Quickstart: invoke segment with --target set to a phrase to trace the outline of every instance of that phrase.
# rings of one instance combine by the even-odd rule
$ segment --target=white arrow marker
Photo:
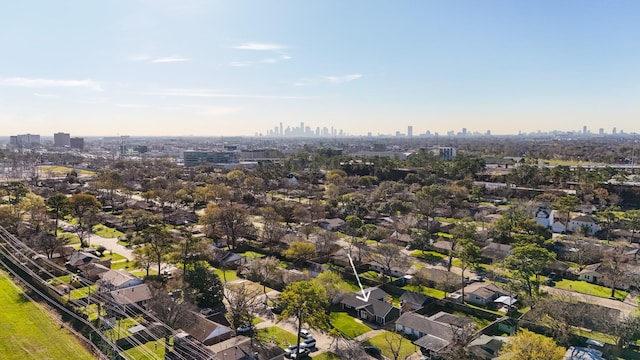
[[[350,255],[348,253],[347,255],[348,257],[353,270],[362,293],[362,296],[356,296],[356,298],[361,300],[367,303],[370,296],[371,291],[369,291],[365,293],[364,289],[361,283],[352,259]]]

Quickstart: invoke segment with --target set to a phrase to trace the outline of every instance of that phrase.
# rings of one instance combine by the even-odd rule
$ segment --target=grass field
[[[604,298],[609,298],[611,294],[611,289],[607,287],[589,283],[584,281],[576,281],[564,279],[556,283],[555,287],[562,289],[569,290],[585,294],[590,295],[596,296]],[[628,293],[622,290],[615,290],[615,297],[619,299],[624,300],[628,294]]]
[[[415,250],[411,252],[411,256],[420,259],[429,263],[436,263],[444,260],[448,257],[446,255],[433,251],[432,251]]]
[[[21,296],[22,291],[13,284],[7,277],[6,273],[0,271],[0,302],[2,306],[0,313],[0,355],[3,360],[48,359],[95,359],[88,351],[80,345],[76,338],[57,324],[33,302]]]
[[[215,268],[214,271],[220,278],[221,281],[224,282],[226,276],[226,281],[231,281],[236,280],[239,278],[238,277],[235,270],[225,270],[223,273],[223,270]]]
[[[113,228],[111,228],[101,224],[97,224],[99,225],[95,225],[92,229],[93,233],[101,237],[108,238],[118,238],[124,236],[125,236],[125,234]]]
[[[372,330],[369,327],[357,321],[351,316],[346,313],[342,312],[332,312],[330,316],[333,327],[337,329],[348,338],[353,338]]]
[[[267,344],[271,342],[282,348],[285,348],[292,344],[296,343],[297,339],[296,335],[292,333],[282,329],[276,326],[273,326],[257,330],[255,334],[255,338],[262,342]]]
[[[384,355],[390,358],[394,358],[390,343],[397,347],[398,341],[400,344],[399,359],[404,359],[406,358],[418,350],[416,346],[411,343],[411,341],[396,333],[394,333],[386,330],[380,334],[375,336],[364,342],[365,345],[370,345],[379,347]]]
[[[96,174],[95,172],[86,170],[78,169],[74,169],[70,167],[62,166],[39,166],[38,169],[41,173],[47,176],[63,177],[73,170],[74,170],[81,176],[95,176]]]

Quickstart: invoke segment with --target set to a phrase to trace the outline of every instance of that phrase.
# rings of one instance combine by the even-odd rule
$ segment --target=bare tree
[[[159,319],[172,328],[177,328],[180,322],[187,318],[191,315],[191,311],[195,306],[182,296],[174,298],[167,293],[166,288],[150,286],[152,296],[148,304],[149,307]]]
[[[388,243],[384,244],[379,244],[374,248],[372,261],[381,266],[386,274],[390,274],[393,267],[402,262],[401,255],[402,255],[400,247],[396,245]]]
[[[227,311],[226,316],[233,329],[236,329],[242,325],[246,324],[250,324],[257,309],[260,302],[259,297],[260,291],[257,289],[249,287],[244,282],[239,284],[225,284],[224,289],[224,298],[226,302],[226,307]]]
[[[400,360],[400,354],[402,347],[402,345],[405,339],[402,335],[386,331],[384,334],[384,340],[392,354],[393,360]]]

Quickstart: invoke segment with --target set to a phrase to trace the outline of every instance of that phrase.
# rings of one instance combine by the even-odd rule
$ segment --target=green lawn
[[[341,360],[341,358],[337,355],[331,352],[326,352],[317,356],[313,356],[313,359],[316,360]]]
[[[378,335],[373,337],[363,343],[366,345],[376,346],[380,348],[384,356],[391,358],[394,358],[393,353],[389,344],[390,341],[396,347],[399,341],[400,343],[399,359],[404,359],[406,358],[418,350],[416,346],[412,344],[410,340],[405,338],[398,334],[386,330]]]
[[[412,257],[415,257],[424,261],[432,263],[441,261],[447,258],[447,256],[443,254],[433,251],[414,250],[411,254]]]
[[[281,348],[285,348],[292,344],[294,344],[298,341],[296,335],[292,333],[282,329],[276,326],[272,326],[266,328],[257,330],[255,334],[255,338],[264,343],[272,342]]]
[[[105,251],[103,258],[100,260],[107,261],[105,260],[110,260],[113,262],[119,261],[122,260],[126,260],[128,259],[124,256],[117,253],[110,253],[109,251]]]
[[[164,338],[156,341],[151,341],[139,346],[124,351],[128,358],[137,360],[146,359],[164,359]],[[148,353],[152,353],[156,356],[153,357]]]
[[[220,278],[224,283],[225,279],[225,275],[226,277],[226,281],[231,281],[236,280],[239,278],[238,277],[235,270],[225,270],[224,272],[220,269],[215,268],[214,271]]]
[[[67,244],[71,245],[76,244],[80,244],[80,238],[75,234],[67,232],[60,232],[59,230],[58,234],[58,238],[63,239]]]
[[[94,293],[97,291],[97,285],[91,285],[91,286],[75,289],[70,292],[70,295],[71,299],[75,299],[76,300],[85,298]]]
[[[446,296],[444,291],[438,289],[422,286],[421,287],[414,285],[405,285],[402,289],[419,293],[430,296],[435,298],[440,299],[444,298]]]
[[[123,269],[128,270],[133,268],[133,262],[126,260],[122,261],[121,259],[120,261],[112,262],[110,268],[113,270],[121,270]],[[153,268],[157,269],[157,264],[155,264],[151,266],[152,270]]]
[[[266,256],[264,254],[252,251],[245,251],[247,252],[239,253],[238,254],[238,255],[249,259],[261,258]]]
[[[106,226],[101,224],[97,224],[99,225],[96,225],[92,228],[92,232],[97,235],[106,238],[117,238],[123,236],[125,236],[125,234],[115,229]]]
[[[21,295],[22,291],[9,280],[6,273],[0,271],[0,301],[2,308],[0,315],[0,356],[3,360],[48,359],[95,359],[88,351],[83,348],[75,337],[56,323],[37,305]]]
[[[330,316],[332,326],[337,329],[348,338],[354,338],[371,330],[372,329],[362,323],[357,321],[351,316],[344,312],[333,312]]]
[[[46,165],[41,165],[43,166],[38,166],[38,170],[44,174],[48,176],[50,174],[54,176],[60,177],[61,176],[65,176],[72,171],[74,171],[80,176],[94,176],[97,174],[92,171],[81,169],[77,169],[69,167],[64,166]]]
[[[556,283],[555,287],[562,289],[569,290],[581,293],[605,298],[609,298],[611,294],[611,289],[607,287],[589,283],[584,281],[576,281],[564,279]],[[628,294],[626,291],[620,290],[615,290],[615,297],[619,299],[624,300]]]

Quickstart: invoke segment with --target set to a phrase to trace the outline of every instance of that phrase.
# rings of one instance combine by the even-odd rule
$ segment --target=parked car
[[[200,310],[200,314],[207,316],[212,314],[213,313],[213,309],[211,308],[204,308]]]
[[[306,339],[310,337],[312,338],[312,336],[309,330],[304,329],[300,331],[300,337],[304,339]]]
[[[316,339],[310,336],[302,342],[300,343],[300,347],[303,349],[310,349],[315,347],[316,345]]]
[[[278,315],[282,313],[283,307],[278,305],[270,308],[270,309],[273,313]]]
[[[382,355],[382,353],[381,349],[375,346],[364,346],[364,350],[367,354],[378,357]]]
[[[293,344],[283,350],[285,351],[285,356],[286,356],[294,352],[297,348],[297,344]]]
[[[237,328],[237,332],[240,333],[248,332],[253,330],[254,328],[254,326],[253,325],[248,323],[248,324],[241,325],[241,326]]]
[[[299,352],[297,354],[295,351],[291,353],[290,353],[288,357],[291,359],[309,359],[311,358],[309,354],[309,349],[305,348],[301,348]]]

